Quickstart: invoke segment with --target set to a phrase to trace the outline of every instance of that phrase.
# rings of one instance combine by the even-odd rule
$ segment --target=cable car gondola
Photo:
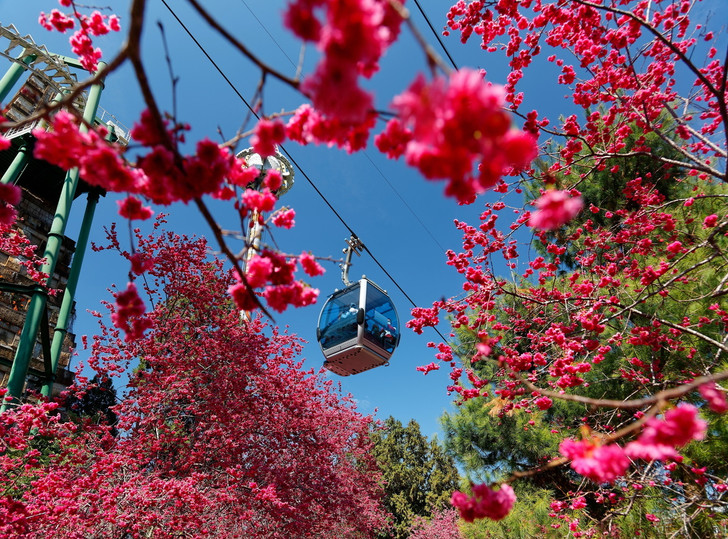
[[[382,289],[365,277],[354,283],[348,282],[347,276],[352,250],[356,249],[355,244],[361,245],[356,238],[352,238],[349,247],[342,277],[347,286],[343,289],[335,292],[328,298],[324,305],[318,320],[317,337],[325,358],[324,367],[337,374],[343,376],[360,373],[379,366],[387,365],[399,341],[399,321],[393,302]]]

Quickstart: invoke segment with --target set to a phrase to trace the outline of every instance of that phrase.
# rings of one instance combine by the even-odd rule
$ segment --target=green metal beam
[[[88,195],[86,209],[77,242],[72,264],[63,297],[50,349],[50,374],[43,386],[41,392],[45,397],[51,397],[54,379],[58,366],[63,345],[67,332],[74,299],[87,246],[96,206],[99,199],[99,190],[92,190]]]
[[[54,54],[53,56],[61,60],[70,67],[72,67],[85,70],[85,68],[78,59],[58,54]],[[97,68],[100,70],[102,67]]]
[[[17,153],[9,167],[0,179],[0,183],[5,184],[15,183],[29,160],[31,154],[32,144],[32,139],[28,137],[23,137],[17,151]]]
[[[7,395],[13,398],[11,402],[5,401],[2,406],[2,412],[10,406],[17,404],[22,394],[29,365],[39,328],[43,311],[46,307],[47,299],[46,295],[37,293],[32,296],[9,378],[7,387],[8,391]],[[79,179],[79,171],[77,167],[67,172],[51,227],[43,256],[46,260],[40,270],[52,277],[59,256],[61,245],[75,193]],[[103,81],[91,86],[83,116],[88,124],[92,123],[95,117],[103,87]],[[106,64],[99,62],[99,69],[103,68]],[[86,124],[80,127],[81,131],[86,131]]]
[[[20,60],[13,63],[0,81],[0,103],[2,103],[30,64],[37,59],[37,55],[31,54],[19,59]]]

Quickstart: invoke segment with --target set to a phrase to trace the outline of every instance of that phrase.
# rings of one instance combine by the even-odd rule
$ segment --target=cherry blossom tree
[[[197,141],[194,154],[184,155],[180,145],[190,127],[181,120],[161,111],[150,88],[139,48],[145,24],[145,0],[133,0],[128,18],[127,39],[122,49],[104,65],[101,51],[93,42],[97,37],[122,30],[119,17],[94,11],[70,0],[60,0],[63,9],[41,14],[40,22],[48,31],[69,32],[72,50],[93,75],[62,100],[51,103],[25,122],[42,116],[51,120],[51,130],[36,130],[35,156],[66,169],[78,166],[85,181],[111,191],[128,193],[130,197],[120,210],[123,217],[141,219],[152,215],[141,199],[158,204],[194,203],[211,228],[221,250],[236,270],[240,284],[230,291],[241,310],[262,307],[261,296],[269,308],[282,312],[288,305],[303,306],[314,302],[317,295],[290,271],[276,272],[251,284],[243,261],[256,254],[277,267],[283,262],[273,251],[250,253],[254,246],[246,245],[242,253],[234,254],[203,197],[226,200],[240,219],[244,232],[251,221],[288,228],[294,223],[291,210],[275,214],[275,192],[280,186],[281,177],[270,173],[259,189],[250,189],[260,172],[231,152],[242,138],[248,138],[255,152],[264,157],[273,154],[278,143],[289,142],[336,145],[352,153],[365,147],[380,114],[373,109],[374,96],[361,85],[378,71],[381,58],[398,37],[403,23],[407,23],[420,40],[405,8],[398,1],[290,2],[283,13],[285,25],[304,43],[313,43],[322,54],[314,71],[294,80],[253,55],[244,44],[194,0],[189,4],[239,52],[260,68],[262,81],[272,77],[300,92],[304,103],[294,111],[266,115],[259,95],[250,110],[260,120],[251,128],[243,126],[239,135],[221,146],[207,138]],[[503,88],[486,82],[478,71],[467,69],[453,73],[445,67],[429,48],[422,51],[435,68],[429,81],[422,74],[391,103],[397,114],[377,138],[377,146],[391,158],[403,156],[428,179],[447,181],[446,193],[464,202],[496,184],[502,175],[524,169],[537,152],[534,137],[515,128],[505,108]],[[125,148],[106,142],[104,127],[80,131],[81,118],[69,105],[82,90],[128,61],[132,66],[147,107],[130,133],[143,149],[133,157],[126,155]],[[137,292],[130,287],[121,299],[131,302]],[[294,267],[299,256],[285,255],[285,263]]]
[[[465,518],[502,518],[512,499],[499,493],[517,479],[568,465],[577,476],[566,501],[555,504],[553,527],[568,526],[574,535],[621,534],[620,517],[632,512],[644,519],[644,526],[678,534],[721,534],[726,469],[701,446],[715,448],[724,424],[726,364],[725,258],[726,254],[726,66],[718,57],[716,36],[693,19],[700,17],[700,2],[572,1],[562,2],[458,2],[450,11],[447,25],[465,41],[477,37],[488,53],[505,52],[511,70],[506,87],[507,101],[525,120],[524,129],[542,139],[542,166],[529,171],[509,188],[536,193],[524,208],[511,195],[487,204],[479,224],[455,223],[463,233],[463,249],[448,253],[448,263],[464,277],[464,295],[417,311],[411,325],[417,332],[448,315],[460,338],[460,345],[432,344],[441,363],[452,366],[452,391],[463,400],[488,400],[494,418],[515,416],[521,430],[550,428],[556,442],[544,461],[525,463],[532,468],[511,467],[500,490],[474,484],[472,494],[456,493],[452,499]],[[559,68],[555,83],[568,88],[576,112],[555,121],[533,111],[521,112],[527,98],[518,86],[541,56]],[[558,398],[574,404],[569,414],[548,412]],[[617,194],[595,203],[594,192],[617,185]],[[668,501],[656,515],[642,502],[647,499]],[[499,227],[506,210],[515,211],[516,220]],[[583,512],[586,506],[602,505],[602,511]],[[441,367],[439,362],[421,368],[425,373]],[[632,168],[643,155],[648,162]],[[532,237],[522,240],[529,227]]]
[[[579,431],[561,431],[558,452],[542,469],[567,465],[584,479],[573,496],[615,505],[609,517],[582,527],[569,516],[573,534],[612,532],[615,513],[629,511],[650,481],[677,485],[675,506],[686,523],[724,508],[725,474],[717,462],[706,467],[684,455],[710,440],[725,408],[726,351],[726,142],[726,62],[720,58],[721,38],[702,22],[711,3],[693,0],[460,0],[448,10],[447,31],[478,43],[489,55],[504,53],[510,70],[503,87],[485,81],[482,72],[467,68],[452,72],[423,44],[432,72],[418,77],[393,100],[385,129],[374,137],[376,149],[392,158],[402,157],[427,179],[445,181],[445,194],[467,204],[488,189],[503,198],[487,202],[477,226],[456,222],[464,237],[463,250],[448,252],[448,263],[464,277],[464,295],[414,312],[410,327],[419,332],[445,315],[471,337],[466,355],[452,343],[432,343],[438,362],[419,368],[426,373],[443,365],[452,366],[452,391],[463,399],[501,398],[503,414],[515,410],[533,414],[534,422],[558,399],[574,402],[585,410]],[[127,219],[150,217],[146,204],[193,203],[204,217],[234,273],[227,287],[238,308],[268,307],[275,310],[314,302],[316,293],[295,276],[298,262],[310,275],[320,272],[310,259],[272,251],[233,253],[209,209],[205,197],[227,200],[246,230],[251,220],[286,228],[294,223],[292,213],[276,214],[274,193],[281,179],[268,174],[257,191],[248,188],[259,174],[230,151],[246,136],[257,153],[268,155],[282,142],[335,145],[354,153],[367,145],[379,114],[362,82],[375,76],[380,59],[406,25],[419,38],[403,5],[396,0],[291,0],[284,10],[285,24],[301,41],[315,45],[322,55],[314,71],[294,79],[264,63],[195,0],[188,3],[240,53],[258,65],[262,80],[274,78],[301,93],[303,104],[289,114],[268,114],[256,100],[261,121],[224,145],[201,139],[190,156],[180,150],[187,128],[183,120],[161,111],[149,86],[140,52],[146,1],[132,0],[125,46],[104,65],[94,38],[121,28],[118,18],[87,11],[72,0],[60,0],[61,9],[41,16],[42,24],[53,31],[72,32],[71,47],[93,75],[67,96],[38,113],[50,120],[52,130],[36,132],[36,156],[65,168],[78,167],[88,183],[130,195],[120,210]],[[103,128],[82,132],[77,114],[68,106],[81,91],[127,61],[132,66],[147,107],[131,133],[143,149],[135,158],[105,142]],[[95,358],[165,357],[163,341],[152,340],[160,304],[148,316],[137,285],[129,282],[111,307],[113,326],[104,334],[114,345],[97,344]],[[165,459],[146,462],[149,469],[174,469],[175,459],[194,444],[174,437],[208,421],[188,392],[160,401],[122,426],[157,435],[144,421],[171,408],[171,420],[160,428],[155,452],[169,447]],[[539,469],[517,471],[500,485],[479,484],[452,498],[464,517],[504,519],[516,500],[510,483]],[[622,199],[601,206],[580,196],[601,172],[617,173],[638,155],[670,169],[668,180],[682,189],[660,189],[652,170],[631,170],[621,191]],[[538,65],[555,67],[555,80],[570,96],[573,111],[558,120],[533,109],[520,87]],[[153,391],[140,380],[162,376],[170,384],[180,376],[154,361],[140,371],[135,393]],[[289,502],[267,488],[274,483],[258,482],[250,491],[276,506],[280,520]],[[128,257],[134,273],[148,273],[154,263],[135,252]],[[13,190],[1,191],[3,223],[12,221]],[[188,325],[170,312],[170,329],[181,333],[206,324]],[[238,383],[250,405],[255,409],[254,386]],[[256,321],[239,340],[251,344],[259,333]],[[266,384],[296,369],[269,369]],[[539,194],[524,207],[520,195],[525,190]],[[648,512],[643,518],[657,526],[663,518]],[[668,154],[651,142],[651,136],[672,148]],[[485,377],[477,364],[490,364],[494,372]],[[516,216],[500,226],[506,208]],[[184,491],[195,504],[199,490]],[[532,164],[539,151],[543,170]]]
[[[206,241],[185,238],[158,230],[150,237],[138,235],[134,253],[124,252],[126,258],[138,257],[149,261],[143,290],[153,308],[150,312],[126,311],[119,301],[106,303],[109,310],[133,327],[143,319],[147,332],[133,339],[99,315],[101,333],[92,341],[89,363],[98,373],[96,380],[109,380],[135,366],[127,394],[111,410],[119,417],[115,426],[98,425],[99,417],[62,422],[55,403],[26,405],[2,415],[2,495],[0,503],[0,533],[17,537],[46,535],[89,536],[177,537],[186,534],[221,537],[319,537],[370,536],[385,523],[377,464],[369,454],[371,418],[358,414],[351,398],[340,395],[329,381],[301,368],[299,340],[269,327],[260,316],[245,322],[225,291],[236,281],[219,260],[209,259]],[[119,244],[112,232],[110,249]],[[91,383],[85,390],[90,392],[99,384]],[[119,429],[119,437],[113,437],[111,428]],[[82,384],[76,400],[84,398]]]
[[[438,510],[432,516],[430,520],[421,517],[417,517],[409,539],[460,539],[461,535],[458,526],[458,516],[457,511],[453,510],[443,511],[445,510]]]

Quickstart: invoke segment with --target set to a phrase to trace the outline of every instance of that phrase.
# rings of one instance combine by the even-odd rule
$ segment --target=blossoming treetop
[[[448,263],[464,277],[463,296],[414,311],[413,330],[437,324],[442,311],[452,317],[455,329],[468,333],[471,347],[459,358],[452,343],[433,344],[440,362],[452,367],[450,390],[465,399],[487,398],[492,392],[504,401],[504,414],[516,409],[541,414],[558,398],[606,412],[587,414],[578,436],[563,431],[559,454],[546,467],[566,465],[590,479],[579,487],[598,500],[603,486],[643,475],[643,461],[673,464],[685,444],[706,436],[706,424],[695,404],[708,402],[716,414],[723,406],[721,382],[726,379],[725,236],[728,225],[725,209],[727,99],[725,62],[718,59],[718,37],[693,19],[703,4],[686,0],[479,0],[455,3],[447,14],[447,27],[466,42],[477,35],[486,53],[505,53],[510,71],[503,87],[485,81],[482,73],[467,67],[453,73],[426,47],[422,48],[433,72],[418,77],[391,102],[393,116],[374,138],[377,149],[392,158],[402,157],[427,179],[446,181],[445,194],[468,204],[488,188],[505,198],[485,204],[478,227],[456,222],[464,237],[462,251],[448,251]],[[132,163],[121,148],[104,143],[102,132],[81,133],[76,115],[57,111],[73,97],[49,105],[41,114],[52,117],[53,130],[37,133],[36,155],[65,167],[80,167],[87,183],[130,194],[121,211],[130,220],[150,217],[143,201],[167,205],[185,201],[197,206],[236,274],[229,291],[240,309],[266,305],[276,310],[313,303],[317,293],[295,277],[297,263],[312,269],[309,259],[264,250],[247,269],[229,247],[206,203],[207,197],[225,200],[246,226],[250,218],[287,227],[294,215],[275,216],[276,177],[266,177],[262,191],[248,189],[255,172],[229,150],[235,141],[219,145],[206,138],[197,142],[195,153],[185,156],[179,148],[188,126],[160,110],[148,83],[139,48],[144,25],[145,0],[132,0],[126,45],[84,84],[94,83],[126,61],[132,65],[147,107],[132,131],[142,150]],[[253,61],[265,79],[274,78],[300,92],[304,103],[287,117],[257,108],[262,117],[248,133],[255,151],[265,156],[284,141],[336,145],[352,153],[365,147],[380,115],[362,82],[375,74],[385,51],[395,43],[404,23],[416,34],[406,9],[398,0],[293,0],[284,10],[285,25],[302,41],[314,44],[322,54],[315,69],[298,80],[264,63],[195,0],[188,3],[240,53]],[[92,72],[101,54],[91,43],[98,34],[119,29],[116,18],[86,13],[71,0],[60,0],[65,10],[41,16],[44,26],[60,31],[75,30],[71,45]],[[541,58],[559,68],[554,84],[564,85],[579,112],[557,120],[525,107],[520,84]],[[515,499],[509,482],[496,490],[482,484],[452,498],[466,518],[505,518]],[[133,282],[122,295],[114,322],[133,341],[143,336],[147,325]],[[624,173],[619,198],[601,205],[581,193],[603,172]],[[632,158],[646,156],[670,174],[628,168]],[[521,238],[529,231],[545,256],[526,257]],[[599,391],[606,363],[629,391],[607,384]],[[512,203],[524,189],[534,195],[526,207]],[[505,208],[515,211],[515,219],[498,228]],[[681,186],[668,197],[661,190],[662,181]],[[722,493],[723,478],[715,477],[710,487]],[[7,188],[4,200],[12,205],[16,193]],[[420,369],[426,372],[441,367],[435,362]],[[538,152],[543,169],[531,165]],[[524,122],[521,130],[514,125],[514,115]],[[571,272],[562,258],[569,251]],[[672,151],[660,151],[655,139]],[[490,365],[487,377],[478,365]]]

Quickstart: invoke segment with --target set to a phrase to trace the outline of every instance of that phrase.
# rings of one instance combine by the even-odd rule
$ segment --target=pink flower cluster
[[[10,226],[16,221],[17,213],[14,207],[20,202],[22,195],[21,189],[14,185],[10,184],[0,184],[0,224]]]
[[[66,170],[76,167],[80,168],[81,176],[89,183],[100,186],[111,191],[137,191],[138,177],[128,168],[119,155],[119,148],[102,140],[107,133],[104,127],[84,133],[80,131],[75,118],[70,112],[60,111],[52,119],[52,130],[36,129],[32,132],[36,140],[34,157],[48,161]]]
[[[370,112],[362,122],[353,124],[345,121],[338,117],[327,116],[305,103],[299,107],[286,126],[286,135],[289,139],[304,145],[311,143],[319,144],[334,145],[345,150],[350,153],[360,150],[366,147],[370,131],[375,124],[377,117],[375,112]]]
[[[285,126],[280,120],[274,120],[262,119],[256,124],[255,132],[250,139],[254,152],[260,155],[264,158],[275,154],[276,150],[276,145],[282,143],[285,138]]]
[[[153,324],[151,320],[145,316],[146,308],[138,293],[136,286],[133,282],[129,282],[125,291],[115,294],[115,310],[111,315],[111,320],[114,326],[122,330],[126,333],[126,341],[130,342],[141,338],[145,330],[149,329]]]
[[[131,168],[119,154],[124,150],[116,145],[106,142],[103,138],[107,133],[104,127],[84,133],[80,131],[74,116],[66,111],[59,111],[52,120],[52,130],[35,129],[33,133],[37,140],[34,152],[35,157],[46,160],[66,170],[79,166],[81,176],[89,183],[111,191],[141,194],[158,204],[169,204],[175,201],[188,201],[207,193],[216,193],[237,160],[228,150],[207,139],[198,142],[196,154],[178,159],[172,151],[161,142],[165,140],[165,134],[159,134],[149,112],[145,111],[132,131],[132,136],[146,146],[151,147],[149,152],[139,158],[136,169]],[[170,139],[176,135],[171,130],[168,134]]]
[[[282,312],[290,305],[300,307],[314,304],[320,292],[295,279],[296,263],[300,261],[305,272],[312,277],[323,274],[324,270],[310,253],[303,253],[300,257],[289,260],[283,255],[266,249],[259,255],[254,255],[247,263],[245,276],[248,286],[239,281],[228,289],[239,310],[251,310],[257,307],[256,301],[252,294],[254,289],[265,287],[261,294],[275,311]]]
[[[61,33],[63,33],[75,27],[75,22],[73,18],[67,16],[57,9],[53,9],[49,15],[44,12],[40,13],[38,21],[41,26],[50,31],[56,30]]]
[[[568,222],[580,212],[583,207],[583,202],[580,196],[573,196],[569,191],[553,190],[547,190],[542,196],[535,201],[537,209],[529,218],[528,225],[531,227],[543,230],[554,230],[559,228],[563,225]]]
[[[458,509],[462,518],[468,522],[472,522],[477,519],[487,518],[498,521],[506,517],[511,510],[516,500],[515,494],[512,488],[507,484],[502,484],[499,490],[495,491],[490,489],[486,484],[472,485],[472,497],[456,490],[452,495],[451,504]]]
[[[416,369],[417,371],[421,372],[425,375],[432,371],[439,370],[441,366],[433,362],[429,364],[424,366],[417,366]]]
[[[117,201],[117,205],[119,206],[119,215],[127,219],[131,220],[135,219],[144,220],[148,219],[153,216],[154,212],[150,207],[144,206],[140,200],[134,196],[130,196],[121,201]]]
[[[206,194],[215,194],[220,190],[223,181],[233,165],[235,158],[229,151],[208,139],[203,139],[197,143],[195,155],[185,156],[180,164],[176,158],[174,152],[161,144],[152,148],[150,152],[138,160],[138,167],[144,174],[136,190],[156,203],[167,204],[177,201],[187,202]]]
[[[260,213],[271,211],[274,207],[277,199],[269,189],[264,189],[262,192],[254,189],[246,189],[242,194],[241,199],[246,208]]]
[[[478,193],[494,186],[503,175],[524,169],[538,153],[534,136],[511,127],[510,117],[504,109],[504,92],[502,87],[486,83],[481,72],[470,69],[463,69],[452,74],[448,80],[438,77],[428,83],[421,75],[403,94],[396,97],[392,104],[398,115],[375,140],[378,149],[393,159],[404,155],[407,163],[416,168],[428,179],[447,179],[446,195],[455,197],[460,203],[470,203]],[[478,178],[473,173],[477,167]]]
[[[123,149],[102,139],[106,134],[104,127],[84,133],[79,130],[74,115],[60,110],[53,119],[51,131],[35,130],[36,139],[35,156],[67,169],[78,167],[85,181],[112,191],[127,192],[131,195],[119,203],[119,214],[128,219],[148,219],[153,213],[152,209],[143,205],[137,194],[159,204],[169,204],[176,201],[187,202],[207,194],[224,199],[233,198],[236,186],[244,188],[236,207],[242,216],[251,211],[257,212],[257,219],[262,225],[265,221],[263,214],[274,210],[276,202],[275,192],[282,187],[282,177],[278,171],[268,171],[260,189],[245,188],[260,177],[260,171],[232,155],[229,150],[207,139],[198,142],[195,155],[181,156],[171,149],[183,139],[186,126],[163,124],[165,131],[160,131],[150,111],[145,111],[132,130],[132,137],[150,150],[138,158],[136,169],[129,166],[120,155]],[[260,273],[259,260],[254,258],[250,271],[253,281],[250,289],[242,282],[230,287],[230,292],[239,308],[249,310],[259,306],[251,292],[252,288],[266,286],[262,294],[274,310],[282,311],[289,305],[304,306],[315,302],[319,292],[293,279],[297,257],[289,264],[284,257],[267,252],[259,259],[273,261],[268,273]],[[272,217],[275,226],[290,228],[294,225],[295,211],[283,210]],[[312,276],[319,275],[324,271],[311,255],[304,254],[300,258],[304,271]],[[271,146],[260,151],[274,151],[282,123],[270,128],[272,140],[258,143]],[[144,271],[144,265],[137,264],[133,272]],[[256,274],[263,275],[263,282],[257,282]],[[262,128],[258,132],[260,136],[268,130]]]
[[[311,100],[315,108],[327,116],[335,117],[348,124],[356,124],[364,121],[373,105],[373,97],[359,86],[359,77],[371,77],[379,68],[378,61],[398,34],[402,20],[386,0],[296,0],[289,3],[284,19],[285,25],[303,40],[315,42],[324,55],[314,73],[304,80],[301,89]],[[317,11],[325,11],[323,17],[318,17]]]
[[[725,413],[728,409],[728,402],[726,402],[725,392],[719,388],[715,382],[709,382],[711,383],[704,384],[699,387],[699,391],[701,395],[706,401],[711,410],[716,413]]]
[[[96,71],[102,54],[100,48],[94,48],[91,36],[101,36],[113,32],[120,31],[119,19],[116,15],[106,16],[95,10],[90,16],[82,15],[75,8],[71,17],[54,8],[49,15],[41,11],[39,18],[39,24],[49,31],[56,31],[63,33],[76,27],[74,18],[79,20],[80,27],[69,39],[73,52],[77,55],[83,67],[92,73]],[[67,1],[61,0],[60,4],[65,7],[70,6]]]
[[[572,461],[572,466],[575,471],[598,483],[611,483],[625,473],[630,464],[630,459],[659,460],[683,460],[674,448],[680,447],[693,440],[700,440],[705,436],[706,422],[698,418],[698,409],[691,405],[682,404],[668,411],[662,419],[653,418],[648,421],[640,437],[635,441],[629,443],[623,448],[616,444],[601,445],[591,440],[576,441],[571,439],[565,439],[559,446],[561,454]]]
[[[707,425],[705,421],[699,418],[698,410],[695,406],[688,404],[682,404],[666,412],[663,419],[653,418],[649,419],[639,438],[625,446],[626,453],[630,458],[649,460],[674,460],[681,461],[682,457],[677,452],[675,448],[683,446],[693,440],[700,440],[704,437]]]
[[[545,410],[550,409],[553,404],[553,402],[549,397],[543,396],[539,397],[534,400],[534,404],[541,410]]]
[[[572,461],[572,468],[578,473],[598,483],[612,483],[616,479],[624,474],[630,464],[623,448],[616,444],[600,445],[589,440],[576,441],[572,439],[566,439],[561,442],[559,449],[561,454]]]
[[[290,229],[295,225],[295,210],[291,209],[281,209],[275,213],[272,217],[272,222],[275,226],[283,228]]]
[[[312,277],[323,275],[325,272],[324,268],[318,263],[313,255],[309,252],[304,252],[299,256],[299,260],[305,273]]]

